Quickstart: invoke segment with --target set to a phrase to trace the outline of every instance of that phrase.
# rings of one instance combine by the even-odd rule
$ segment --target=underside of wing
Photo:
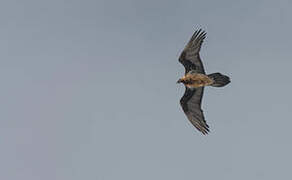
[[[207,135],[209,131],[209,127],[206,122],[204,116],[203,112],[201,108],[201,103],[204,90],[204,87],[194,89],[190,89],[186,87],[185,93],[184,94],[180,101],[180,103],[182,107],[184,112],[191,123],[201,132],[205,135],[206,133]]]
[[[196,70],[196,72],[200,73],[205,74],[205,71],[199,54],[201,47],[202,43],[204,40],[206,36],[206,33],[200,29],[200,30],[195,31],[193,35],[185,47],[179,58],[179,62],[183,64],[185,68],[187,74],[190,70]]]

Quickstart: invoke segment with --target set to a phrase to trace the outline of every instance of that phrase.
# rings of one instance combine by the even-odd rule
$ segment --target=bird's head
[[[189,77],[185,75],[186,76],[181,77],[177,82],[179,85],[179,83],[188,84],[190,79]]]
[[[184,76],[180,78],[177,82],[177,84],[181,83],[185,84],[187,79],[189,78],[185,75]]]
[[[183,83],[183,79],[181,78],[175,83],[180,84],[178,83]]]

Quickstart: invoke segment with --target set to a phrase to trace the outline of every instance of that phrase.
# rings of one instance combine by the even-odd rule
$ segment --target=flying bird
[[[179,62],[185,67],[185,75],[176,82],[179,83],[183,83],[185,87],[185,92],[183,96],[180,100],[181,106],[188,119],[199,131],[205,135],[209,133],[209,127],[204,117],[203,111],[201,108],[201,104],[205,86],[222,87],[230,83],[230,79],[228,76],[218,73],[206,74],[199,54],[202,44],[206,36],[206,32],[201,30],[195,31],[191,38],[185,47],[179,58]]]

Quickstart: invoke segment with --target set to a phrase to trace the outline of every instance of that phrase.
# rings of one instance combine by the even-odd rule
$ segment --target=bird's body
[[[209,131],[209,127],[206,122],[204,116],[201,106],[202,99],[205,86],[222,87],[230,83],[229,77],[220,73],[214,73],[207,75],[205,72],[199,53],[202,43],[205,38],[206,34],[204,31],[199,30],[194,33],[190,40],[185,47],[179,58],[179,62],[185,67],[185,75],[176,82],[185,84],[186,89],[184,94],[180,101],[183,110],[187,117],[190,121],[198,130],[204,134],[207,134]]]
[[[189,72],[180,79],[185,85],[186,86],[191,89],[196,88],[207,86],[208,86],[214,83],[214,80],[209,77],[206,75],[205,74]]]

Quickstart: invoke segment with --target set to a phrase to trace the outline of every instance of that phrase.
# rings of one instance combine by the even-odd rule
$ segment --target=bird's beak
[[[176,83],[178,84],[182,82],[182,80],[180,78]]]

